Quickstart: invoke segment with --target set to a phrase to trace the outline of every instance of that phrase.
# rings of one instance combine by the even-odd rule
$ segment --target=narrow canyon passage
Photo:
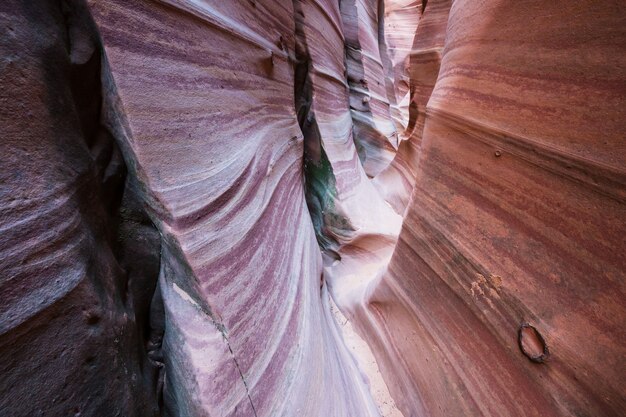
[[[626,6],[619,1],[390,0],[4,0],[0,6],[0,273],[0,416],[335,417],[410,417],[521,416],[620,417],[626,413],[626,144]]]

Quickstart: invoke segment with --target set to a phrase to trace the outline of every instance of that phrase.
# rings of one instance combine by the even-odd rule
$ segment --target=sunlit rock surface
[[[622,416],[626,409],[625,184],[626,8],[618,2],[451,0],[7,0],[0,5],[0,119],[3,131],[0,153],[0,416],[208,416],[239,417]]]

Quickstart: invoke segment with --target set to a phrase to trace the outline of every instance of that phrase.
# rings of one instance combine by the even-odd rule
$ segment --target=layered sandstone
[[[0,298],[0,415],[320,417],[509,416],[621,416],[626,409],[625,348],[626,149],[624,145],[626,81],[626,8],[616,2],[509,2],[502,0],[73,0],[7,1],[0,5],[0,115],[4,136],[0,146]]]

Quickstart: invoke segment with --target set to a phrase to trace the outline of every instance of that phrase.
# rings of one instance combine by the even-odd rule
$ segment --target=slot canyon
[[[617,0],[1,0],[0,9],[0,417],[626,417],[626,1]]]

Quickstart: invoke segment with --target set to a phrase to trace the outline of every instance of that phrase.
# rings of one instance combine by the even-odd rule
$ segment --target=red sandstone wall
[[[626,164],[624,101],[626,91],[625,6],[610,2],[468,1],[458,0],[452,3],[438,77],[426,106],[423,97],[427,89],[419,72],[426,67],[422,59],[413,59],[414,101],[425,116],[412,198],[388,272],[367,306],[381,334],[373,335],[392,393],[407,416],[621,416],[626,408],[624,361],[626,355],[625,308]],[[523,322],[532,324],[546,341],[551,356],[542,363],[532,363],[518,347],[518,330]],[[429,0],[422,24],[445,3]]]

